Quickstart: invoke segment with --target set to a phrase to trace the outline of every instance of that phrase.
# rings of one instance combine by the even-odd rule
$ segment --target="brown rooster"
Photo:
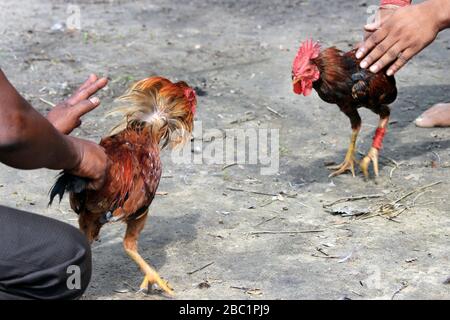
[[[119,112],[124,115],[124,120],[112,130],[111,134],[101,140],[100,144],[105,150],[111,163],[106,175],[106,181],[103,187],[97,191],[86,190],[87,181],[63,172],[50,192],[50,205],[57,194],[61,200],[65,191],[69,191],[71,208],[79,215],[79,227],[91,243],[96,240],[103,225],[109,222],[120,221],[126,223],[127,227],[123,243],[126,253],[139,265],[145,276],[140,288],[144,290],[155,284],[169,294],[174,294],[167,282],[163,281],[155,270],[139,255],[137,244],[139,235],[144,227],[148,214],[148,209],[153,200],[160,181],[162,171],[160,157],[160,150],[168,145],[172,147],[182,144],[190,138],[193,127],[193,120],[197,102],[195,92],[184,82],[173,83],[161,77],[151,77],[136,83],[118,100],[124,104],[112,113]]]
[[[373,162],[375,176],[379,175],[378,162],[378,156],[386,130],[390,114],[389,104],[395,101],[397,94],[396,83],[394,77],[388,77],[383,70],[376,74],[359,67],[360,62],[355,56],[356,50],[345,53],[333,47],[321,51],[318,43],[309,40],[302,43],[293,64],[292,77],[294,92],[306,96],[310,95],[314,87],[320,98],[326,102],[338,105],[341,111],[349,117],[353,131],[350,146],[342,164],[330,169],[335,170],[330,177],[339,175],[349,170],[355,175],[354,167],[356,142],[361,126],[361,119],[357,109],[364,106],[380,116],[379,124],[370,150],[360,163],[361,169],[367,179],[369,175],[368,168],[370,163]]]

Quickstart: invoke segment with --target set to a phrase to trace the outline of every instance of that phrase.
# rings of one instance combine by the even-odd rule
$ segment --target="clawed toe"
[[[346,172],[347,171],[351,171],[351,172],[354,178],[355,176],[355,168],[354,164],[355,160],[351,158],[352,159],[347,159],[341,164],[337,166],[331,166],[327,168],[330,170],[336,170],[328,176],[331,177],[329,178],[334,177],[340,175]]]
[[[379,176],[378,155],[378,149],[372,147],[369,151],[367,155],[363,158],[360,164],[360,166],[366,180],[370,179],[369,178],[369,166],[372,161],[373,165],[373,166],[375,177]]]

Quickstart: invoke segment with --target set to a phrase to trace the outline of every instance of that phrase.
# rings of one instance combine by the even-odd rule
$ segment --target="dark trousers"
[[[85,237],[75,228],[65,223],[42,216],[5,207],[0,206],[0,299],[75,299],[81,296],[89,284],[92,268],[90,247]]]

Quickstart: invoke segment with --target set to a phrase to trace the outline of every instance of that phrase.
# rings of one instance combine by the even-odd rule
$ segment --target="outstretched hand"
[[[381,18],[381,25],[376,23],[370,24],[365,26],[366,32],[373,32],[359,48],[356,55],[358,59],[364,58],[361,63],[361,68],[368,68],[375,73],[388,66],[387,74],[392,75],[401,69],[407,62],[431,43],[436,37],[439,31],[443,28],[442,23],[442,3],[439,1],[428,1],[415,5],[399,8],[392,12],[385,11]]]
[[[91,97],[105,86],[108,82],[107,78],[99,78],[93,73],[75,92],[71,97],[55,106],[47,115],[47,120],[60,132],[64,134],[70,134],[73,130],[81,125],[81,117],[94,109],[100,105],[100,100],[96,97]]]

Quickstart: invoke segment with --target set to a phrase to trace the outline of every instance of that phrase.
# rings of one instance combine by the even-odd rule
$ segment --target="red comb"
[[[301,45],[296,57],[294,61],[293,69],[297,69],[301,67],[305,62],[306,61],[317,58],[320,52],[320,45],[318,42],[314,43],[312,39],[310,39],[301,43]]]
[[[189,87],[184,89],[184,94],[186,98],[191,105],[191,110],[194,114],[196,110],[196,95],[195,90]]]

